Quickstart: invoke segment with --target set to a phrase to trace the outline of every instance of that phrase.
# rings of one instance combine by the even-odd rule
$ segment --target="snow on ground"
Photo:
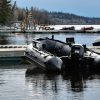
[[[64,27],[70,27],[74,26],[75,28],[75,30],[79,30],[84,27],[86,28],[87,27],[92,27],[96,30],[100,30],[100,25],[50,25],[51,28],[55,28],[55,30],[58,30],[63,28]]]

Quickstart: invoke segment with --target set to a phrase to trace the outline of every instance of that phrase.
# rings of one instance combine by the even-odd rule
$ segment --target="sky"
[[[60,11],[63,12],[76,14],[81,16],[90,17],[100,17],[100,0],[12,0],[12,2],[16,1],[18,7],[26,8],[27,7],[29,8],[33,6],[34,7],[36,7],[40,9],[44,9],[48,11],[58,11],[56,12]]]

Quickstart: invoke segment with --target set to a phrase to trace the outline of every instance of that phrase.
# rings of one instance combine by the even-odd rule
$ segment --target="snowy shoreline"
[[[93,27],[95,31],[96,30],[100,30],[100,25],[47,25],[50,27],[56,29],[54,30],[58,30],[64,27],[75,27],[75,30],[81,30],[81,28],[86,27]]]

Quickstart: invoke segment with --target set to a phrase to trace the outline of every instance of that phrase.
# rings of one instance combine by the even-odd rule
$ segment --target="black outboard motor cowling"
[[[73,44],[71,48],[71,58],[74,59],[79,59],[84,57],[84,47],[82,45],[78,44]]]
[[[66,43],[69,44],[75,44],[75,42],[74,37],[68,37],[70,38],[66,38]]]

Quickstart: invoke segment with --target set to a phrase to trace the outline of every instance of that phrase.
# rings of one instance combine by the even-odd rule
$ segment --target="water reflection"
[[[32,67],[32,65],[8,65],[8,68],[5,64],[4,66],[0,66],[0,100],[63,100],[99,100],[100,96],[100,73],[95,72],[91,71],[84,71],[74,70],[68,73],[60,74],[54,74],[40,73],[36,74],[36,73],[32,75],[27,75],[25,78],[25,72],[28,67]]]
[[[1,36],[0,37],[0,44],[7,44],[8,42],[7,37]]]
[[[1,86],[6,84],[6,81],[4,77],[3,78],[5,70],[1,68],[3,67],[0,66],[0,87],[3,87]]]
[[[90,80],[100,79],[100,75],[97,73],[90,71],[92,72],[87,71],[81,72],[79,70],[75,70],[68,73],[61,75],[49,74],[45,73],[40,74],[36,74],[29,76],[26,77],[26,82],[28,86],[32,88],[33,95],[34,93],[39,94],[40,94],[40,97],[50,98],[50,100],[57,100],[64,99],[64,100],[68,99],[70,100],[75,99],[79,100],[83,98],[84,97],[84,93],[88,87],[87,85],[87,81]]]
[[[74,91],[75,92],[80,92],[84,91],[84,89],[86,86],[85,80],[83,79],[83,75],[79,72],[75,71],[77,72],[73,72],[68,75],[63,75],[63,79],[71,81],[70,82],[70,90]]]
[[[86,85],[84,81],[82,76],[76,73],[77,74],[68,75],[70,76],[59,75],[55,75],[41,74],[39,76],[39,74],[26,77],[26,81],[28,82],[35,83],[35,85],[36,86],[38,86],[40,84],[43,85],[43,87],[47,87],[48,83],[47,85],[48,81],[50,81],[52,89],[55,90],[56,93],[59,89],[59,85],[57,84],[59,84],[59,80],[63,80],[61,81],[65,83],[68,82],[69,83],[70,81],[70,85],[68,86],[72,86],[70,88],[71,90],[76,92],[80,92],[84,90],[83,88],[87,86]],[[41,80],[43,80],[42,84],[41,83],[40,79]],[[37,84],[38,82],[38,85],[36,85]]]
[[[63,92],[61,87],[66,86],[65,84],[62,86],[63,81],[61,79],[61,75],[50,76],[43,74],[39,74],[41,75],[34,75],[30,77],[26,77],[26,81],[30,88],[31,86],[32,88],[33,95],[36,94],[37,94],[40,99],[41,97],[41,100],[47,100],[45,99],[54,100],[58,100],[57,97],[58,99],[61,95],[60,92]],[[65,81],[64,83],[66,83]]]

